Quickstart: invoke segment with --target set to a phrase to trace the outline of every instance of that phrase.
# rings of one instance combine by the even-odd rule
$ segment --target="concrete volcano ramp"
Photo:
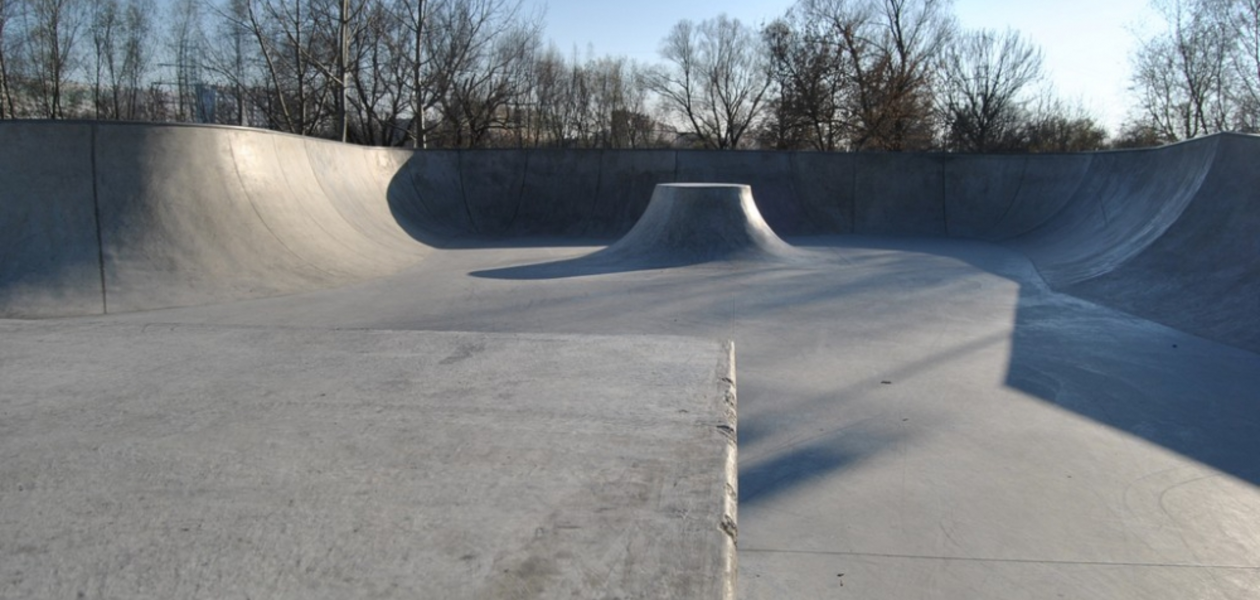
[[[663,265],[692,264],[713,261],[747,261],[786,260],[798,254],[772,231],[760,214],[749,186],[725,184],[685,183],[657,185],[646,211],[627,234],[599,254],[604,260]]]
[[[573,277],[641,270],[664,269],[718,263],[731,267],[753,265],[785,264],[808,260],[810,255],[787,244],[772,231],[761,216],[749,186],[736,184],[690,183],[672,183],[656,185],[647,208],[628,233],[609,246],[581,257],[552,262],[473,272],[476,277],[503,279],[540,279]]]

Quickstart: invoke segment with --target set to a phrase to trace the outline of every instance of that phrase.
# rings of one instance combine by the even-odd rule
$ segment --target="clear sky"
[[[964,28],[1017,29],[1043,49],[1045,66],[1054,88],[1064,99],[1079,102],[1114,133],[1125,116],[1128,105],[1128,61],[1137,37],[1135,32],[1156,22],[1148,8],[1148,0],[955,0],[955,13]],[[794,0],[524,0],[530,7],[546,7],[547,36],[566,54],[576,49],[583,58],[592,49],[596,55],[619,55],[645,62],[658,62],[657,46],[673,24],[682,19],[703,20],[725,13],[747,24],[758,25],[783,14]]]

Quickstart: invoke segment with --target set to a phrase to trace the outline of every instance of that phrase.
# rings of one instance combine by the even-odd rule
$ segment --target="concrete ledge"
[[[692,338],[628,336],[610,337],[0,322],[0,575],[0,597],[537,598],[732,598],[735,587],[735,420],[734,366],[731,346]]]

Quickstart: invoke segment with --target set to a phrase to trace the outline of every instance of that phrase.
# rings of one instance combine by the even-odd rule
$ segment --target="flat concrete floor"
[[[734,588],[734,439],[730,349],[715,342],[668,336],[584,336],[286,328],[0,321],[0,598],[274,598],[595,598],[728,599]]]
[[[788,240],[815,257],[794,263],[715,263],[657,270],[584,270],[563,262],[595,248],[546,243],[438,251],[415,268],[387,279],[323,292],[231,304],[111,316],[107,322],[369,329],[600,334],[665,334],[736,340],[740,382],[740,497],[739,582],[741,598],[1000,599],[1036,598],[1241,599],[1260,596],[1260,357],[1048,290],[1023,255],[986,243],[933,240],[832,237]]]

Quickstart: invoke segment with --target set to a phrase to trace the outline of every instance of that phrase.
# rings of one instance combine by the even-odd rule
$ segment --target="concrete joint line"
[[[92,124],[90,128],[90,162],[92,182],[92,194],[93,210],[98,256],[98,263],[101,293],[102,314],[108,314],[108,308],[103,237],[99,197],[99,173],[97,165],[97,136],[99,124]]]

